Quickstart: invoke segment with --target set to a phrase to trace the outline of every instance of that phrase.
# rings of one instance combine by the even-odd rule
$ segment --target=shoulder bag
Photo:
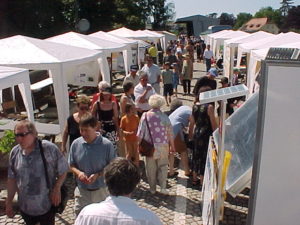
[[[142,156],[151,157],[153,156],[154,150],[154,146],[152,136],[149,127],[147,119],[147,113],[145,113],[145,120],[147,128],[148,131],[150,136],[151,142],[151,143],[146,140],[145,137],[146,132],[145,130],[144,135],[139,144],[139,152]]]
[[[68,196],[67,192],[67,188],[65,184],[64,183],[61,187],[61,201],[59,205],[57,206],[52,206],[52,209],[53,207],[55,213],[57,213],[62,214],[67,204]],[[41,140],[38,140],[40,151],[43,162],[45,173],[45,175],[47,186],[48,189],[51,190],[49,177],[48,174],[47,167],[47,163],[44,155],[44,151]]]

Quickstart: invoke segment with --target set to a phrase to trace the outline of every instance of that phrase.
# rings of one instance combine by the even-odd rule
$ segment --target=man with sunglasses
[[[48,189],[45,174],[44,166],[39,145],[37,138],[37,132],[33,123],[25,120],[17,123],[14,130],[16,140],[18,144],[12,150],[9,157],[8,178],[7,186],[8,194],[6,204],[6,213],[8,217],[12,218],[15,214],[12,207],[12,203],[15,193],[18,192],[18,202],[21,215],[27,225],[34,225],[38,223],[41,225],[55,225],[55,213],[52,208],[52,205],[57,206],[61,200],[61,194],[60,190],[65,178],[69,167],[67,162],[55,144],[43,140],[42,145],[45,158],[47,163],[48,173],[51,190]]]

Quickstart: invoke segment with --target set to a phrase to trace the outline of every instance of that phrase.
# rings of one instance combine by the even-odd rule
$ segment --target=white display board
[[[258,116],[257,134],[253,170],[248,219],[247,225],[300,225],[300,219],[300,149],[300,96],[299,92],[300,84],[300,62],[295,62],[291,61],[267,61],[263,62],[262,73],[262,83],[260,89]]]

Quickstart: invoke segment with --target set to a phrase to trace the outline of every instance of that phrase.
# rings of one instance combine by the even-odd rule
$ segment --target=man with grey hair
[[[151,96],[155,94],[155,90],[154,89],[148,82],[148,76],[145,72],[141,71],[140,76],[140,82],[134,89],[134,93],[136,106],[138,113],[139,117],[140,116],[151,108],[148,102],[148,101],[150,97]]]
[[[18,192],[18,202],[21,215],[27,225],[34,225],[38,223],[42,225],[55,225],[55,214],[52,205],[57,206],[61,200],[61,187],[64,181],[69,168],[66,160],[55,144],[48,141],[38,141],[36,128],[32,122],[26,121],[24,120],[17,123],[14,130],[16,140],[18,144],[12,150],[9,158],[8,177],[7,186],[8,194],[6,204],[6,215],[11,218],[14,217],[14,212],[12,207],[12,203],[15,193]],[[48,175],[50,186],[50,190],[47,185],[44,166],[42,158],[41,151],[43,151],[47,166]]]
[[[160,94],[160,89],[161,75],[161,71],[158,65],[157,65],[153,63],[153,59],[151,57],[147,57],[147,62],[141,70],[141,71],[145,72],[148,76],[149,82],[149,84],[151,84],[157,94]]]

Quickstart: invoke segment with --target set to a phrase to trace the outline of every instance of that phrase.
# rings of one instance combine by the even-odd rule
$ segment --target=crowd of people
[[[215,117],[215,103],[199,105],[199,94],[206,91],[216,89],[218,72],[215,68],[211,68],[212,57],[209,45],[205,45],[201,40],[184,39],[180,37],[178,41],[169,43],[163,62],[163,70],[157,64],[157,52],[153,44],[149,50],[145,65],[139,70],[139,65],[131,65],[129,74],[125,77],[123,85],[123,93],[119,101],[112,92],[112,88],[109,83],[102,81],[98,84],[99,92],[92,97],[81,95],[76,99],[77,111],[68,118],[62,136],[61,151],[55,145],[43,139],[42,145],[48,167],[51,189],[47,188],[41,155],[41,148],[38,143],[37,132],[33,123],[26,121],[18,122],[14,131],[18,145],[11,151],[8,174],[8,195],[6,207],[7,216],[14,217],[12,205],[13,196],[18,192],[20,211],[26,224],[54,224],[54,212],[51,205],[58,205],[60,201],[60,188],[69,170],[75,175],[76,182],[74,212],[77,218],[75,224],[99,224],[108,220],[129,221],[150,222],[146,224],[161,224],[160,220],[151,212],[140,208],[129,198],[140,179],[140,162],[139,145],[143,138],[153,145],[153,153],[145,157],[145,168],[150,194],[156,194],[158,184],[160,194],[168,195],[167,177],[175,177],[179,174],[174,170],[174,155],[179,153],[185,176],[190,177],[193,185],[202,185],[209,138],[217,127]],[[197,61],[206,60],[207,75],[197,80],[195,87],[191,91],[191,82],[193,75],[194,51],[196,51]],[[190,95],[195,97],[193,107],[183,105],[179,99],[172,97],[174,93],[177,98],[179,83],[183,86],[183,95]],[[171,108],[169,115],[165,114],[162,110],[164,103]],[[222,86],[228,84],[228,80],[222,79]],[[192,149],[190,158],[187,150]],[[162,86],[163,95],[159,95]]]

